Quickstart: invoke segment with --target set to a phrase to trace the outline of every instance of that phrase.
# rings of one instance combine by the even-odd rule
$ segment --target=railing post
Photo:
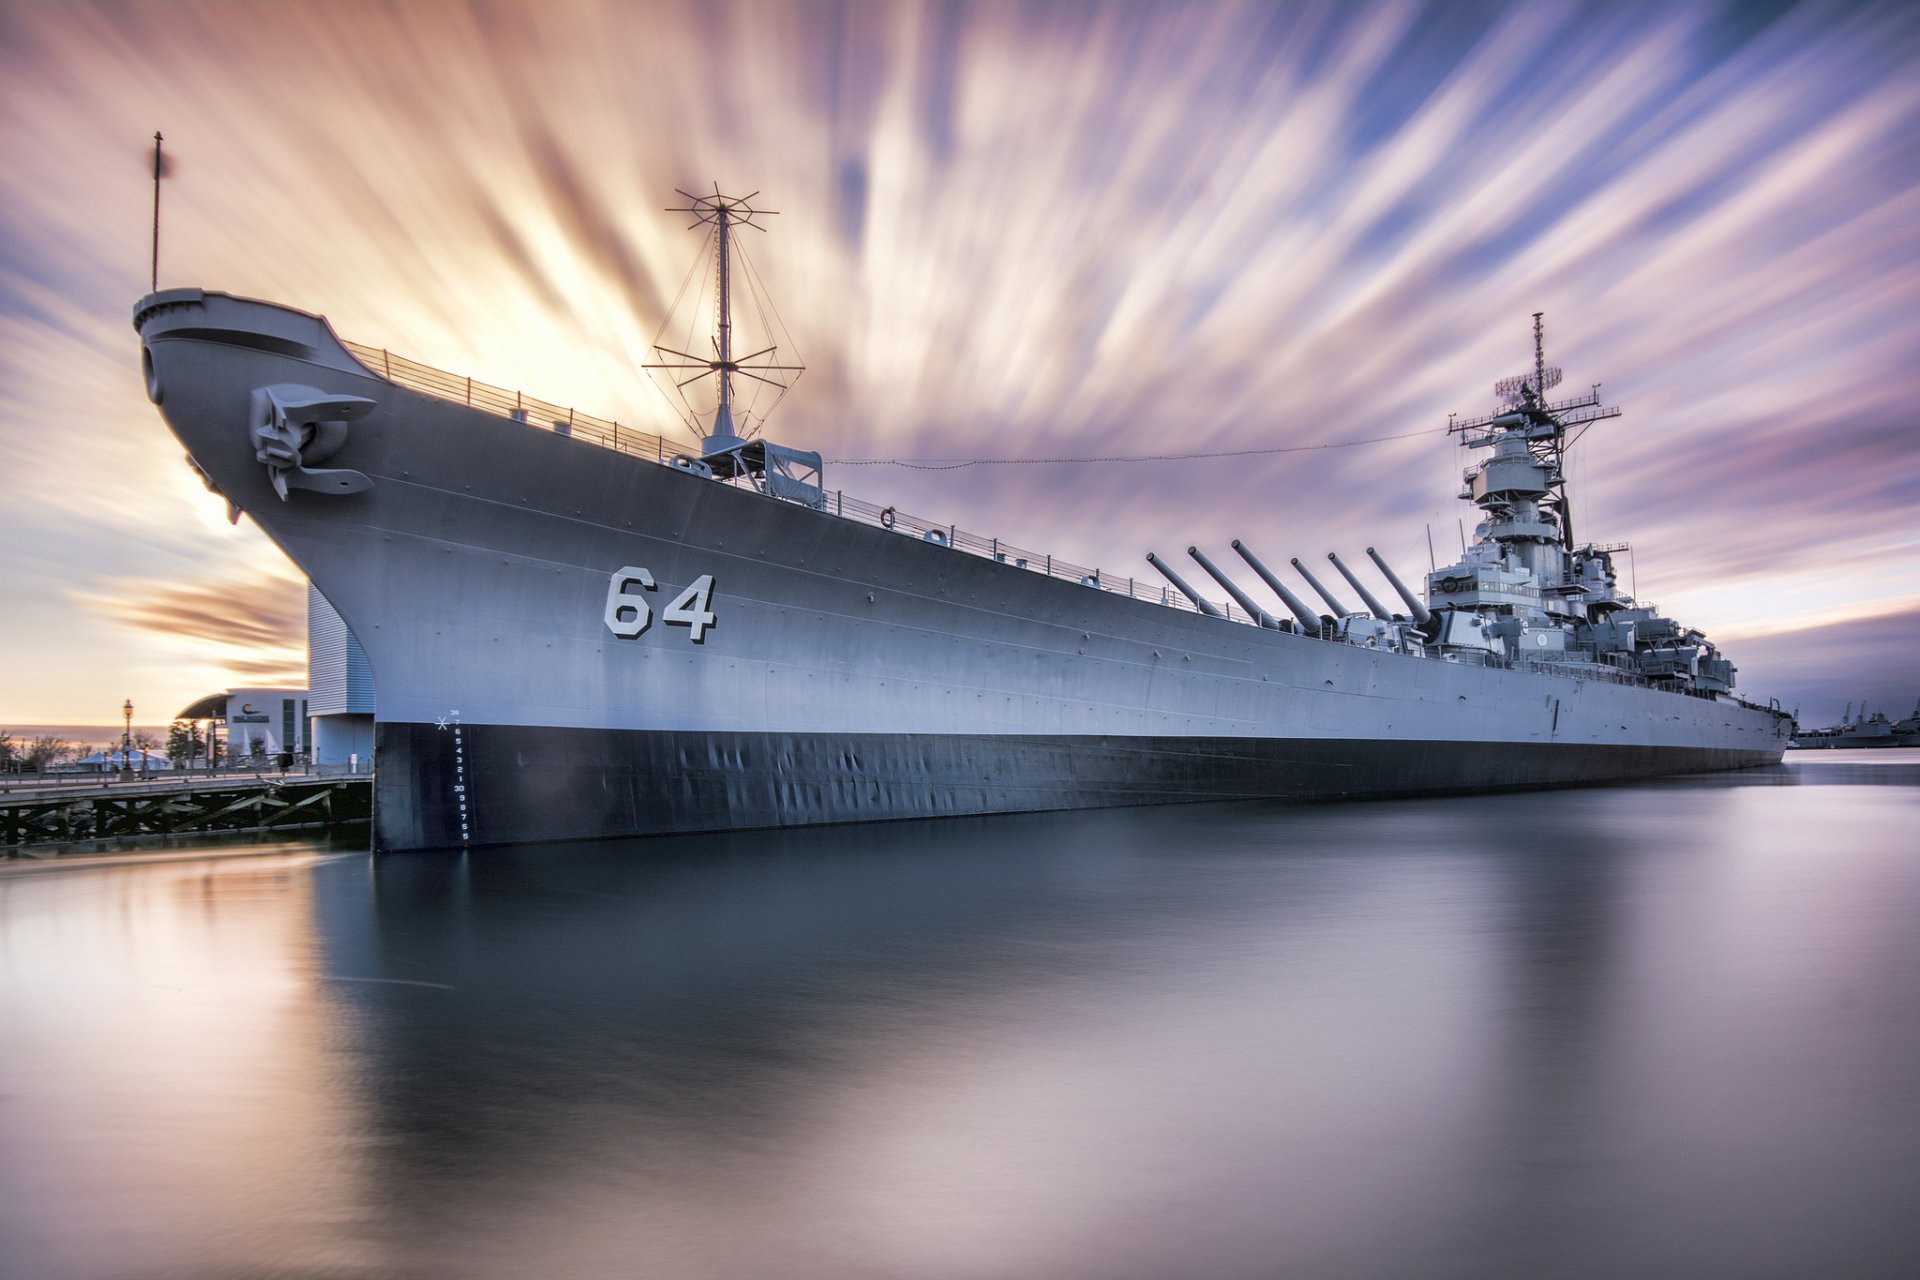
[[[1052,558],[1050,553],[1046,557],[1046,575],[1051,577],[1052,573]]]
[[[472,378],[470,376],[466,378],[466,404],[470,407],[472,403]]]
[[[844,490],[836,490],[836,516],[844,516]]]

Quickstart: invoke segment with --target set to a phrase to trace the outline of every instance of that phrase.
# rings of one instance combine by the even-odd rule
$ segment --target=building
[[[308,724],[308,691],[304,689],[269,688],[242,688],[209,695],[177,713],[175,720],[212,721],[210,738],[222,742],[226,760],[272,759],[284,751],[302,758],[312,749]]]
[[[361,644],[321,593],[309,583],[309,613],[308,626],[310,709],[313,719],[313,763],[320,768],[355,765],[363,769],[371,763],[373,751],[374,687],[370,666]]]
[[[373,751],[374,693],[370,664],[358,640],[320,592],[309,584],[308,649],[309,685],[308,689],[235,689],[207,696],[182,710],[175,719],[211,721],[210,734],[218,739],[227,759],[273,758],[285,750],[322,771],[371,767]]]

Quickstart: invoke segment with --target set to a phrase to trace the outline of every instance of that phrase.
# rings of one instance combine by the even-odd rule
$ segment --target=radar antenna
[[[1544,392],[1562,382],[1562,369],[1545,364],[1543,311],[1534,313],[1535,364],[1533,372],[1503,379],[1495,384],[1495,392],[1505,407],[1495,414],[1462,421],[1449,417],[1448,432],[1461,435],[1464,446],[1484,448],[1510,432],[1522,435],[1534,460],[1549,466],[1548,478],[1560,519],[1561,542],[1568,551],[1574,548],[1572,512],[1566,489],[1566,453],[1577,434],[1570,441],[1568,431],[1598,421],[1621,416],[1619,407],[1601,405],[1598,382],[1587,395],[1555,403],[1547,403]]]
[[[1544,399],[1544,391],[1560,384],[1564,371],[1557,366],[1549,367],[1544,363],[1544,349],[1543,312],[1533,313],[1535,348],[1535,370],[1531,375],[1521,374],[1499,380],[1495,385],[1495,393],[1503,404],[1519,404],[1530,389],[1536,398]]]
[[[741,357],[734,354],[732,305],[734,228],[745,227],[766,231],[755,219],[778,214],[750,204],[758,190],[742,197],[723,196],[716,185],[712,195],[675,190],[690,203],[666,211],[688,213],[695,217],[689,228],[712,226],[712,249],[716,266],[715,330],[711,340],[713,359],[661,344],[658,333],[652,348],[662,359],[644,364],[642,368],[672,371],[676,392],[710,375],[717,380],[718,399],[709,430],[704,433],[704,454],[723,453],[744,443],[736,431],[734,421],[734,378],[739,375],[778,389],[782,397],[806,366],[800,363],[779,363],[781,347],[766,334],[769,345]],[[749,286],[761,303],[764,291],[757,288],[751,264],[741,253],[749,272]],[[689,423],[699,433],[699,424],[689,411]],[[672,321],[671,311],[660,332]],[[780,374],[794,375],[782,381]]]

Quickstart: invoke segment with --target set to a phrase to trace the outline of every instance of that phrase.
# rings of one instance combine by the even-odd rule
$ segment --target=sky
[[[1920,689],[1920,9],[1903,4],[633,4],[81,3],[0,0],[0,562],[0,724],[114,724],[127,697],[151,723],[214,689],[304,681],[304,586],[267,539],[201,487],[142,390],[130,306],[150,285],[152,133],[167,135],[158,283],[226,290],[325,314],[343,336],[647,430],[675,430],[675,407],[638,370],[701,246],[673,189],[758,190],[775,215],[748,249],[807,371],[765,428],[770,438],[825,454],[829,487],[1120,575],[1151,576],[1143,556],[1245,540],[1271,562],[1377,547],[1409,579],[1458,554],[1462,451],[1445,418],[1493,409],[1492,382],[1531,366],[1531,313],[1546,312],[1548,360],[1625,412],[1580,439],[1570,473],[1578,533],[1631,546],[1637,593],[1716,640],[1741,669],[1741,692],[1824,724],[1861,699],[1905,715]],[[1212,460],[919,469],[856,460],[1097,457],[1295,449]]]

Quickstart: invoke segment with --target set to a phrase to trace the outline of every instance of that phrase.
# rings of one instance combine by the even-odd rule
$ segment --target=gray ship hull
[[[1779,762],[1789,722],[1734,699],[1683,696],[1605,679],[1454,664],[1241,625],[1078,584],[684,473],[395,385],[358,364],[317,317],[218,295],[176,290],[144,301],[136,312],[160,409],[199,467],[307,573],[361,640],[376,682],[376,847],[384,850],[1240,797],[1318,798],[1568,784]],[[259,389],[277,385],[374,402],[326,463],[371,481],[358,491],[275,491],[249,432]]]

